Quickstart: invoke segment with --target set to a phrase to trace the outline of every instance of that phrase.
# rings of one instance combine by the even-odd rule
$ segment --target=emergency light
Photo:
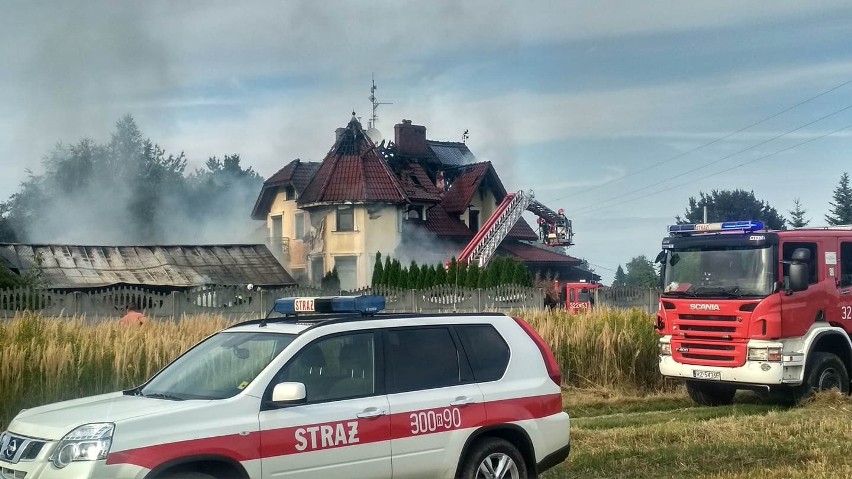
[[[275,301],[274,311],[280,314],[293,315],[304,313],[359,313],[363,315],[371,315],[386,309],[386,300],[384,296],[374,295],[361,295],[359,296],[338,296],[316,297],[292,297],[280,298]]]
[[[692,224],[672,225],[668,226],[668,232],[671,234],[689,234],[711,232],[752,232],[764,229],[764,224],[759,221],[752,221],[736,221],[713,223]]]

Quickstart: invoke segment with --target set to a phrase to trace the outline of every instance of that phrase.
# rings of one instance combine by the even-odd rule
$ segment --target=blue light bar
[[[764,223],[757,221],[731,221],[727,222],[695,224],[669,225],[668,230],[669,234],[690,234],[712,232],[752,232],[764,229]]]
[[[372,295],[362,295],[358,296],[299,297],[280,298],[275,301],[274,311],[280,314],[291,315],[317,313],[359,313],[365,315],[372,315],[385,309],[386,301],[384,296]]]

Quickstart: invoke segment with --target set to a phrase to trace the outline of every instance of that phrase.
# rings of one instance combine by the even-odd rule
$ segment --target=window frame
[[[355,205],[338,205],[335,209],[335,232],[356,232],[357,230],[355,222]],[[341,212],[346,210],[350,211],[351,219],[351,229],[342,229],[341,226]]]
[[[787,262],[796,248],[806,248],[812,251],[809,267],[808,285],[818,284],[820,273],[820,243],[816,241],[791,240],[783,242],[780,246],[780,251],[782,262],[782,277],[785,278],[789,275],[789,265]],[[789,257],[787,252],[789,244]]]
[[[351,330],[328,334],[314,339],[300,348],[279,368],[268,385],[264,393],[261,410],[270,410],[351,400],[385,395],[387,390],[386,385],[383,336],[380,329],[364,329],[360,330]],[[302,352],[320,342],[335,339],[340,337],[361,335],[364,334],[372,334],[374,353],[374,381],[375,387],[372,394],[335,398],[329,398],[313,401],[306,400],[298,403],[277,405],[271,402],[272,392],[275,386],[280,383],[279,379],[287,368],[294,363]]]
[[[390,354],[389,343],[389,335],[393,332],[404,330],[412,330],[443,329],[448,331],[457,353],[459,373],[459,379],[457,383],[431,387],[418,387],[411,389],[398,389],[395,383],[394,370],[394,362],[389,359],[385,362],[384,384],[387,394],[396,394],[453,387],[475,383],[473,373],[467,356],[453,324],[425,325],[385,328],[382,332],[383,354]]]
[[[840,256],[838,261],[839,267],[839,284],[841,288],[852,287],[852,241],[847,241],[840,239],[838,251]],[[847,254],[844,253],[844,245],[848,246]],[[844,281],[844,277],[849,279],[848,283]],[[849,266],[848,271],[843,265]]]

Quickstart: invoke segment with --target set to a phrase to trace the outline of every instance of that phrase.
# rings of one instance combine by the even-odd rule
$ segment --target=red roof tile
[[[525,240],[530,241],[537,241],[539,237],[535,230],[533,230],[524,218],[520,218],[509,232],[506,238],[509,239]]]
[[[441,201],[441,193],[420,164],[412,161],[405,161],[404,164],[397,165],[396,162],[391,165],[401,186],[410,200],[414,201],[435,202]]]
[[[331,150],[297,201],[300,207],[320,203],[353,202],[375,202],[406,203],[408,199],[398,181],[370,139],[366,136],[357,120],[353,118]]]
[[[491,179],[489,183],[493,193],[497,201],[501,201],[506,194],[506,191],[490,162],[482,162],[465,166],[459,175],[451,181],[449,190],[445,193],[442,202],[445,210],[450,213],[461,213],[467,208],[480,185],[487,178]]]
[[[254,206],[251,216],[254,220],[265,220],[279,187],[285,185],[289,184],[293,186],[297,193],[301,194],[304,190],[310,180],[319,168],[321,164],[317,162],[302,162],[297,158],[286,165],[264,182],[263,186]]]
[[[426,221],[422,223],[424,228],[428,231],[438,236],[445,237],[450,237],[463,238],[468,240],[472,238],[474,234],[464,222],[456,216],[448,214],[443,208],[442,205],[438,204],[428,209],[426,213]]]

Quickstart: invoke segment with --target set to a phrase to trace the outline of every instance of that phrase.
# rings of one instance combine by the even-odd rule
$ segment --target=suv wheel
[[[798,404],[804,403],[812,396],[815,391],[824,391],[837,389],[844,394],[850,394],[850,382],[848,373],[842,361],[835,354],[824,352],[817,352],[809,359],[806,369],[803,384],[794,390],[794,401]]]
[[[196,472],[182,472],[166,476],[166,479],[216,479],[215,477],[204,473]]]
[[[728,405],[732,403],[737,389],[729,385],[714,383],[710,383],[687,381],[686,384],[687,391],[691,399],[698,404],[704,406],[717,406]]]
[[[487,438],[480,441],[472,448],[465,461],[459,477],[463,479],[527,479],[528,475],[523,457],[515,446],[506,440],[497,438]]]

